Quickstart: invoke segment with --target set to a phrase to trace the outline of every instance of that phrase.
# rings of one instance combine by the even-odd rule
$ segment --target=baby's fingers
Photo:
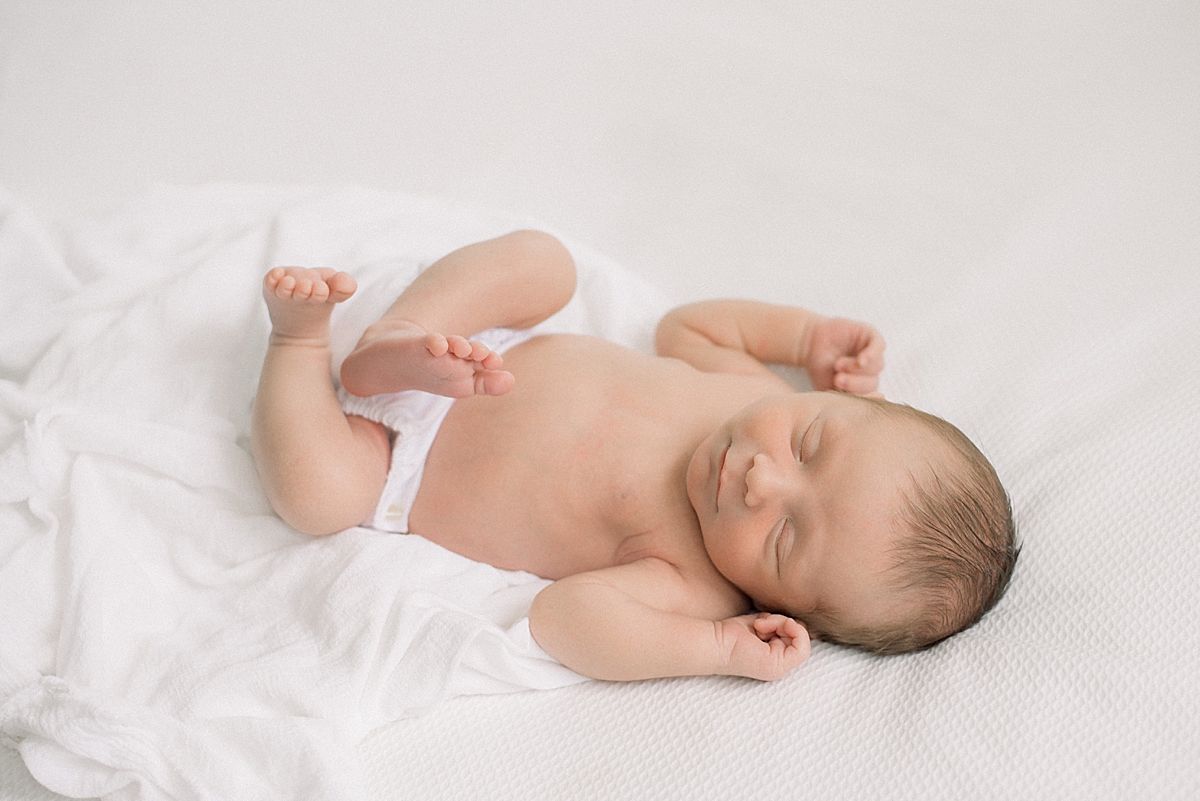
[[[833,385],[837,389],[857,395],[867,395],[876,391],[878,387],[878,375],[864,375],[840,372],[834,375]]]
[[[769,613],[761,613],[753,622],[754,629],[761,639],[766,640],[776,636],[782,636],[791,637],[804,631],[803,627],[794,619],[784,615]]]
[[[870,373],[872,365],[870,361],[856,356],[843,356],[836,359],[833,366],[835,371],[841,373]]]
[[[834,363],[834,371],[841,373],[879,374],[884,366],[884,344],[882,338],[877,335],[869,341],[866,347],[853,356],[842,356],[837,358]]]
[[[775,614],[763,614],[754,621],[755,632],[786,665],[786,669],[790,669],[806,660],[811,652],[811,645],[807,630],[798,621],[786,616]]]
[[[865,345],[857,355],[857,369],[861,372],[878,374],[884,368],[884,353],[886,344],[881,334],[872,327],[868,334],[868,339]]]

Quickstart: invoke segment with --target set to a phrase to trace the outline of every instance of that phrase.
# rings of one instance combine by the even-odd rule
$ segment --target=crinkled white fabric
[[[360,799],[366,794],[355,746],[365,733],[385,722],[423,712],[456,695],[566,686],[582,680],[545,655],[530,638],[524,615],[544,580],[471,562],[422,539],[355,529],[321,540],[298,535],[273,514],[262,493],[248,445],[250,410],[269,325],[261,298],[261,275],[274,264],[336,265],[357,275],[362,289],[337,312],[335,349],[341,358],[421,265],[463,244],[499,234],[519,223],[430,202],[362,190],[281,190],[226,186],[185,190],[157,189],[107,221],[77,225],[56,241],[7,197],[0,198],[0,400],[0,732],[42,784],[66,796],[132,799]],[[609,262],[573,246],[580,269],[580,293],[557,318],[561,329],[593,333],[648,348],[662,297]]]
[[[343,411],[386,425],[393,436],[390,464],[384,488],[374,510],[362,525],[383,531],[409,534],[408,517],[420,486],[427,456],[442,422],[455,399],[415,390],[361,397],[352,395],[339,385],[337,392]],[[492,351],[499,354],[542,333],[549,333],[553,328],[544,323],[527,329],[494,328],[471,335],[472,339],[483,343]]]

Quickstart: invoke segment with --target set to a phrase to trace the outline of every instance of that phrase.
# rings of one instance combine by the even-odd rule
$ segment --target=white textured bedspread
[[[372,727],[429,709],[447,696],[563,686],[582,680],[542,653],[530,638],[524,615],[543,580],[471,562],[421,539],[356,529],[319,541],[298,534],[274,516],[261,491],[248,445],[249,413],[268,328],[259,282],[275,264],[335,265],[359,275],[362,289],[335,319],[338,350],[345,351],[419,266],[460,245],[497,234],[512,227],[484,215],[367,191],[275,191],[218,187],[153,192],[105,223],[71,229],[57,242],[10,202],[0,197],[0,558],[0,730],[40,782],[65,795],[150,799],[361,799],[365,792],[355,746]],[[581,255],[581,293],[562,314],[565,326],[645,346],[661,304],[654,292],[618,268]]]
[[[522,618],[542,581],[468,562],[417,538],[355,530],[317,541],[293,532],[270,513],[247,449],[250,406],[268,327],[258,288],[265,268],[280,263],[339,266],[360,275],[361,296],[339,312],[335,357],[423,261],[520,222],[364,190],[275,190],[228,187],[153,191],[114,218],[52,235],[0,198],[0,682],[0,741],[16,748],[37,780],[64,794],[118,798],[681,798],[1191,798],[1200,795],[1200,233],[1200,187],[1192,176],[1128,170],[1098,176],[1036,208],[993,260],[976,266],[948,301],[899,308],[883,290],[856,307],[889,336],[886,395],[944,415],[980,443],[1012,493],[1025,547],[1009,595],[978,626],[924,653],[882,659],[818,643],[809,662],[776,684],[716,677],[617,684],[579,681],[533,646]],[[581,296],[564,311],[565,324],[644,348],[664,300],[621,269],[572,246],[582,271]],[[497,694],[520,688],[561,688],[549,692]],[[899,285],[881,266],[880,287]]]
[[[882,290],[858,306],[890,340],[882,388],[888,396],[940,414],[963,428],[992,459],[1012,496],[1025,546],[1009,594],[976,627],[922,653],[882,659],[817,642],[811,660],[776,684],[712,677],[612,685],[596,682],[546,693],[455,699],[434,715],[390,724],[362,744],[378,798],[619,799],[1185,799],[1200,798],[1200,219],[1200,185],[1194,170],[1169,174],[1149,160],[1140,165],[1098,172],[1055,197],[1033,205],[1002,249],[975,267],[945,302],[899,305],[886,289],[904,283],[884,266],[861,268]]]

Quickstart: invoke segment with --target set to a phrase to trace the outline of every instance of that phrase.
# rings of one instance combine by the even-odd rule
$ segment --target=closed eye
[[[807,445],[809,436],[813,429],[813,425],[811,423],[805,430],[801,437],[797,447],[795,456],[799,464],[803,464],[806,460],[808,450]]]
[[[801,463],[806,463],[812,460],[814,452],[820,441],[821,428],[817,423],[822,419],[819,414],[806,429],[802,437],[798,451],[798,458]]]

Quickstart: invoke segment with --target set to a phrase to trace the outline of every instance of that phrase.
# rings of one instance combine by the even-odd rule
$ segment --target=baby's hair
[[[925,475],[914,475],[896,524],[900,541],[895,550],[897,579],[894,586],[904,596],[917,598],[916,611],[900,621],[871,626],[847,625],[818,610],[806,623],[816,637],[882,654],[896,654],[922,650],[975,624],[1006,593],[1019,553],[1011,502],[991,463],[958,428],[938,417],[905,405],[863,398],[876,411],[895,420],[911,422],[934,434],[949,453],[949,458],[931,462]]]

